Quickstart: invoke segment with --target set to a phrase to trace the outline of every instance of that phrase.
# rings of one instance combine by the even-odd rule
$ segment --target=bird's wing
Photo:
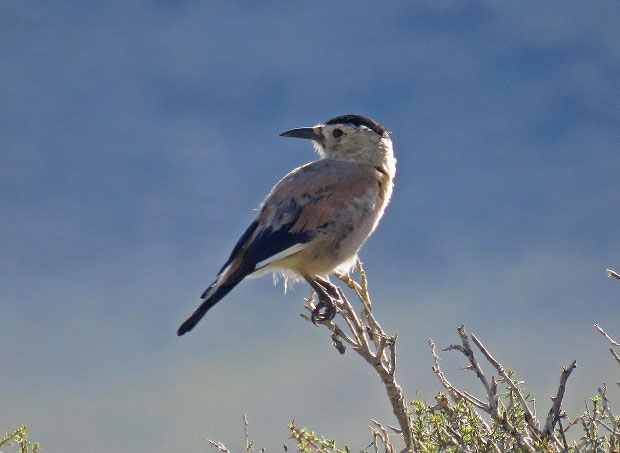
[[[316,234],[318,229],[327,225],[357,197],[364,195],[371,188],[377,187],[373,169],[347,162],[328,160],[324,159],[301,166],[288,174],[274,187],[266,199],[257,218],[248,228],[236,244],[230,256],[218,274],[218,278],[224,277],[242,267],[247,275],[276,257],[279,259],[302,250],[305,246]]]
[[[275,186],[265,201],[257,220],[259,226],[258,233],[249,242],[245,251],[246,258],[258,264],[267,260],[279,259],[303,249],[301,245],[310,242],[320,228],[325,227],[347,208],[356,199],[377,187],[374,169],[347,162],[327,160],[321,160],[300,167],[287,175]]]
[[[198,308],[179,328],[178,335],[182,335],[192,329],[210,308],[218,302],[244,278],[258,269],[266,266],[275,259],[280,259],[303,250],[322,227],[326,227],[332,221],[358,198],[377,187],[377,181],[373,174],[373,170],[354,164],[324,159],[302,166],[288,174],[272,189],[255,221],[248,227],[233,249],[230,256],[218,274],[217,278],[202,295],[203,302]]]

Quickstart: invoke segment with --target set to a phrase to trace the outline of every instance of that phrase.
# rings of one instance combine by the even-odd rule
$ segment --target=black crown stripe
[[[377,122],[373,120],[360,115],[343,115],[331,119],[326,122],[325,125],[346,124],[350,124],[356,126],[365,126],[382,136],[387,132],[387,129]]]

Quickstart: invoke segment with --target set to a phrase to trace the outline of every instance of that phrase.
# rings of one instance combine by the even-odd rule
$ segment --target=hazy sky
[[[620,282],[605,278],[605,267],[620,268],[620,7],[619,2],[439,2],[429,1],[365,2],[96,2],[0,2],[0,213],[0,431],[24,423],[49,452],[209,451],[206,438],[217,439],[238,452],[243,442],[241,414],[246,411],[255,443],[274,452],[285,442],[291,419],[360,449],[370,443],[369,418],[395,424],[384,390],[370,368],[351,352],[339,357],[326,332],[298,318],[309,289],[302,283],[287,295],[268,278],[243,282],[188,335],[177,339],[175,329],[193,309],[270,187],[289,170],[316,158],[310,143],[277,137],[284,130],[318,123],[340,114],[355,113],[373,117],[391,130],[399,163],[394,196],[381,225],[362,251],[377,315],[387,332],[399,333],[399,381],[408,397],[430,400],[441,387],[430,370],[429,336],[442,347],[457,341],[456,327],[464,322],[508,368],[515,369],[538,398],[539,412],[546,413],[562,367],[577,358],[578,367],[567,384],[566,409],[575,417],[603,381],[618,381],[618,372],[603,338],[591,328],[596,321],[619,339]],[[442,362],[453,381],[481,394],[472,376],[457,369],[466,363],[457,353],[444,353]],[[620,390],[610,387],[611,400],[620,405]]]

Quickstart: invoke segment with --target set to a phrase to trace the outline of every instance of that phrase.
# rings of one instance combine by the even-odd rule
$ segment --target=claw
[[[313,324],[318,325],[325,322],[330,321],[336,316],[337,310],[335,302],[329,298],[321,298],[315,308],[312,312],[311,317]]]
[[[304,275],[304,277],[318,296],[318,303],[312,312],[311,317],[312,322],[316,325],[330,321],[334,318],[337,312],[337,302],[341,300],[338,288],[322,277],[316,276],[313,278],[308,275]]]

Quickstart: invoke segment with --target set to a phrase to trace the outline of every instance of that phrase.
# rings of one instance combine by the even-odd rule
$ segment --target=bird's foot
[[[336,301],[330,297],[320,298],[318,303],[312,312],[311,317],[313,324],[317,325],[333,320],[337,312]]]
[[[318,303],[313,309],[311,315],[311,320],[313,324],[317,325],[333,320],[338,310],[337,305],[342,299],[340,289],[332,284],[329,280],[319,276],[312,278],[306,275],[304,276],[317,295],[318,299]]]

